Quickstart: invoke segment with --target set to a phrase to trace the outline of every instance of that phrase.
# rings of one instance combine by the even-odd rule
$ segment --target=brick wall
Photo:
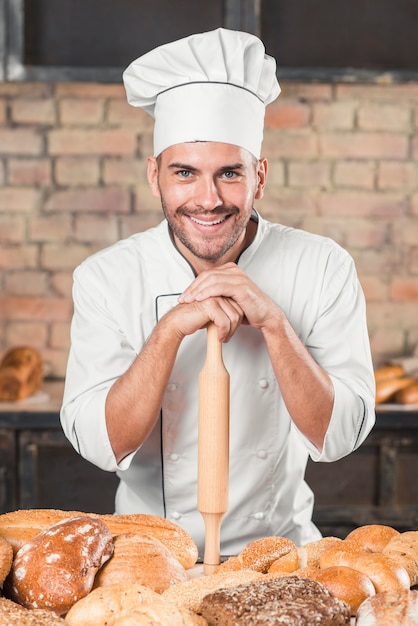
[[[0,355],[11,346],[27,344],[38,348],[49,366],[50,376],[64,377],[69,343],[69,327],[72,313],[71,292],[72,270],[86,256],[120,238],[158,223],[162,216],[158,202],[148,193],[145,171],[146,157],[151,151],[152,120],[140,110],[127,106],[121,85],[65,83],[0,83]],[[418,84],[305,84],[283,83],[281,97],[267,110],[264,152],[270,163],[269,180],[264,199],[257,206],[264,217],[330,236],[347,248],[354,257],[367,300],[369,331],[376,366],[391,356],[409,354],[418,342]]]

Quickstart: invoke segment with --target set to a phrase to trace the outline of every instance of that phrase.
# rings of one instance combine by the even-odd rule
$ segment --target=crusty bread
[[[386,364],[376,369],[374,373],[376,383],[386,380],[395,378],[399,378],[405,375],[404,367],[399,364]]]
[[[414,404],[418,404],[418,379],[416,379],[408,385],[395,393],[394,398],[394,402],[405,405]]]
[[[345,541],[354,541],[373,552],[382,552],[385,547],[393,537],[399,535],[399,531],[390,526],[377,524],[372,524],[368,525],[364,525],[356,528],[346,536]]]
[[[112,626],[207,626],[207,621],[202,617],[182,607],[176,607],[167,603],[149,603],[141,606],[127,615],[117,618],[112,622]]]
[[[193,612],[200,613],[202,601],[205,595],[216,590],[230,587],[251,581],[263,579],[265,575],[250,569],[242,569],[238,571],[224,572],[211,574],[174,585],[169,588],[161,595],[164,600],[174,603],[177,606],[187,608]]]
[[[342,541],[343,542],[331,545],[320,554],[319,559],[319,564],[320,568],[325,568],[333,566],[342,566],[353,567],[356,560],[364,554],[371,554],[370,550],[354,542]]]
[[[96,572],[111,555],[113,551],[113,542],[111,532],[105,523],[100,520],[85,516],[80,516],[61,521],[39,534],[31,541],[25,544],[17,553],[5,585],[6,595],[16,602],[27,608],[33,609],[38,608],[47,609],[61,615],[65,614],[78,599],[87,595],[92,589]]]
[[[299,567],[320,567],[320,557],[323,552],[330,547],[336,545],[341,544],[343,540],[337,537],[328,536],[304,545],[304,546],[298,548],[299,556]]]
[[[289,539],[279,536],[266,536],[252,541],[245,546],[238,556],[243,568],[247,568],[264,573],[268,571],[273,562],[283,557],[293,550],[296,550],[296,544]]]
[[[25,608],[9,599],[0,596],[0,626],[54,626],[65,625],[65,620],[48,610],[38,609],[31,610]]]
[[[358,610],[356,621],[356,626],[415,626],[418,622],[418,592],[406,590],[399,592],[382,592],[365,600]]]
[[[190,568],[196,563],[198,554],[197,546],[188,533],[178,526],[168,520],[158,516],[142,514],[119,515],[88,513],[76,511],[66,511],[51,509],[31,509],[11,512],[0,515],[0,532],[12,545],[15,552],[25,543],[30,540],[37,534],[63,519],[83,515],[100,519],[108,525],[114,537],[120,534],[135,533],[152,535],[158,539],[171,550],[179,561],[186,569]]]
[[[310,573],[309,577],[319,582],[327,588],[331,594],[346,602],[350,607],[351,611],[351,615],[355,616],[359,607],[364,600],[370,596],[375,594],[375,588],[371,579],[364,573],[350,567],[344,566],[333,566],[322,569],[317,568]]]
[[[401,390],[410,385],[414,382],[414,379],[410,377],[401,377],[399,378],[393,378],[381,381],[376,383],[376,398],[375,400],[376,404],[380,404],[386,402],[390,400]]]
[[[147,535],[141,535],[134,533],[127,533],[116,536],[114,540],[114,552],[111,558],[98,572],[95,579],[94,587],[105,586],[112,584],[133,582],[149,587],[160,594],[171,585],[188,580],[187,572],[170,550],[160,541],[154,537]]]
[[[33,394],[41,387],[43,380],[43,361],[38,351],[29,347],[17,347],[8,351],[3,358],[0,364],[0,400],[7,401],[14,401],[23,399]]]
[[[410,578],[410,585],[413,586],[418,584],[418,531],[405,531],[392,538],[383,550],[383,554],[386,554],[392,557],[407,570]]]
[[[10,570],[12,565],[13,557],[13,550],[11,545],[4,537],[0,535],[0,586],[2,585]]]

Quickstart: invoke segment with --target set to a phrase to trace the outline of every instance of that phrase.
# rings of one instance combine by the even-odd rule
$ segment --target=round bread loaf
[[[136,583],[149,587],[160,594],[173,584],[188,580],[186,571],[173,554],[164,544],[154,537],[132,533],[118,535],[114,540],[114,551],[113,555],[98,572],[95,578],[94,587],[105,586],[121,583]]]
[[[268,574],[285,575],[293,572],[297,570],[299,563],[299,553],[296,547],[278,559],[274,561],[270,566],[268,570]]]
[[[331,594],[344,601],[350,606],[351,611],[351,615],[355,616],[360,605],[367,598],[375,594],[375,588],[373,582],[365,573],[346,566],[334,566],[319,570],[311,573],[311,577],[326,587]]]
[[[323,552],[330,547],[342,543],[342,539],[337,537],[327,536],[298,548],[299,556],[299,567],[320,567],[320,557]]]
[[[65,625],[65,620],[48,610],[38,609],[31,610],[25,608],[9,599],[0,596],[0,626],[61,626]]]
[[[13,557],[13,550],[11,545],[4,537],[0,535],[0,586],[1,586],[9,573],[12,565]]]
[[[356,626],[411,626],[418,623],[418,591],[405,591],[398,592],[382,592],[365,600],[358,610],[356,621]]]
[[[5,586],[7,596],[24,607],[32,609],[38,608],[47,609],[61,615],[66,613],[75,602],[89,593],[93,586],[95,574],[102,565],[109,559],[113,552],[113,542],[111,533],[105,522],[85,516],[81,516],[59,522],[36,536],[33,540],[22,547],[16,555]]]
[[[197,546],[189,534],[179,526],[162,517],[145,514],[135,514],[119,515],[88,513],[76,511],[67,511],[51,509],[31,509],[14,511],[0,515],[0,532],[12,545],[15,553],[25,543],[31,540],[37,534],[64,519],[84,515],[102,520],[109,527],[113,537],[126,533],[140,533],[154,536],[167,546],[175,555],[185,569],[189,569],[196,563],[198,555]]]
[[[43,380],[43,361],[38,351],[30,347],[23,346],[10,349],[3,358],[0,367],[0,400],[7,401],[14,401],[23,399],[29,396],[35,392],[41,387]]]
[[[330,546],[321,553],[319,557],[319,565],[321,569],[334,566],[343,566],[352,567],[357,559],[364,554],[370,554],[369,550],[353,542],[345,541]]]
[[[382,553],[395,558],[397,562],[403,566],[409,574],[411,587],[418,584],[418,531],[405,531],[394,537],[393,537],[385,547]]]
[[[355,562],[354,567],[368,576],[372,581],[377,593],[385,591],[397,591],[408,590],[410,587],[410,579],[406,569],[393,558],[381,553],[373,553],[359,556]]]
[[[382,552],[385,547],[392,538],[400,534],[396,529],[386,525],[373,524],[369,525],[364,525],[357,528],[352,531],[346,536],[345,541],[354,541],[373,552]]]

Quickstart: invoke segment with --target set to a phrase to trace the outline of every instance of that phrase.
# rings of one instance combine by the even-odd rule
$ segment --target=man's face
[[[163,211],[173,233],[176,243],[180,250],[193,265],[196,258],[210,266],[218,265],[235,259],[244,246],[247,225],[251,215],[254,200],[262,197],[266,174],[266,161],[258,161],[245,149],[229,144],[213,142],[195,142],[179,144],[167,148],[157,160],[150,157],[148,165],[148,177],[153,194],[161,199]]]

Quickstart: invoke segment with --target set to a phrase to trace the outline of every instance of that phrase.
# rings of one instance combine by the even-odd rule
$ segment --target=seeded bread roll
[[[0,586],[2,585],[10,570],[12,565],[13,557],[13,550],[11,545],[4,537],[0,535]]]
[[[356,626],[415,626],[418,622],[418,591],[402,591],[400,592],[383,592],[369,598],[363,602],[358,611],[356,621]]]
[[[102,520],[110,529],[113,536],[129,533],[147,534],[157,538],[173,552],[185,569],[191,568],[197,562],[198,552],[196,544],[187,532],[175,524],[159,516],[140,514],[119,515],[87,513],[76,511],[66,511],[51,509],[32,509],[30,510],[20,510],[0,515],[0,532],[12,545],[15,553],[24,543],[30,540],[37,534],[61,520],[77,516],[84,515]]]
[[[203,599],[201,613],[211,626],[234,626],[238,624],[252,626],[272,626],[278,624],[285,624],[289,626],[310,626],[317,623],[323,626],[333,626],[350,623],[350,609],[346,603],[334,597],[320,584],[312,580],[292,576],[277,579],[261,580],[217,591],[209,594]]]
[[[98,572],[95,578],[94,587],[106,586],[119,583],[137,583],[149,587],[160,594],[173,584],[188,580],[187,572],[174,555],[162,542],[151,536],[128,533],[119,535],[114,540],[114,552],[112,557]]]
[[[29,609],[41,608],[50,610],[59,615],[65,614],[77,600],[87,595],[92,589],[96,572],[113,554],[113,542],[111,533],[105,522],[85,516],[81,516],[59,522],[41,533],[21,548],[16,555],[9,575],[5,584],[6,595],[14,601]]]
[[[48,610],[39,609],[29,610],[14,602],[1,596],[0,599],[0,626],[61,626],[65,625],[65,620]]]

